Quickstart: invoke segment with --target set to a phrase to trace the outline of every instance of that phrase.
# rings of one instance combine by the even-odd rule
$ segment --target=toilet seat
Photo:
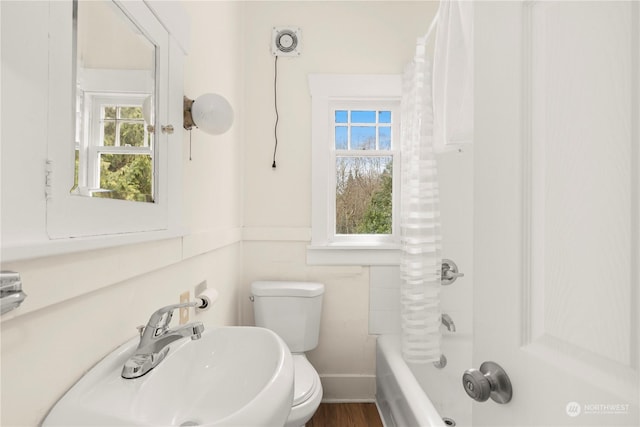
[[[292,406],[297,406],[307,401],[312,396],[318,385],[318,374],[309,362],[304,355],[293,355],[294,367],[294,397]]]

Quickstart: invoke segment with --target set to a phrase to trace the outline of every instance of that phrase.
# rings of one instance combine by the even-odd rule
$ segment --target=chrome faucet
[[[139,327],[140,335],[140,342],[134,354],[125,363],[122,370],[121,376],[126,379],[131,379],[140,377],[144,375],[159,364],[165,357],[169,350],[169,344],[182,338],[190,336],[192,340],[200,339],[205,326],[200,322],[196,322],[183,325],[173,329],[169,329],[169,324],[172,318],[174,310],[186,307],[197,307],[201,306],[201,301],[170,305],[159,309],[153,313],[145,327]]]
[[[444,312],[441,316],[441,323],[451,332],[455,332],[456,330],[455,324],[449,315],[445,313]]]

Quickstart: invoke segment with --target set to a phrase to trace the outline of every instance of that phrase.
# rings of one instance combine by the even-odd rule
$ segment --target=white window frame
[[[84,142],[82,146],[76,141],[76,148],[79,152],[80,162],[78,173],[78,181],[79,185],[77,190],[79,194],[90,196],[94,192],[101,191],[100,186],[100,154],[134,154],[151,156],[153,165],[154,153],[153,146],[147,145],[136,147],[122,146],[118,144],[112,147],[103,145],[104,132],[102,112],[105,106],[122,107],[140,107],[148,95],[97,93],[84,92],[84,105],[87,105],[89,113],[84,115],[90,119],[84,124],[84,134],[89,136],[82,139]],[[144,135],[147,142],[151,138],[145,126]],[[116,143],[119,138],[116,125]],[[155,200],[155,190],[152,194]],[[155,188],[154,181],[151,188]],[[126,119],[117,121],[126,122]]]
[[[373,245],[395,244],[399,242],[399,186],[400,174],[399,127],[400,107],[399,100],[395,101],[365,100],[367,101],[330,101],[330,128],[332,134],[327,142],[330,155],[328,175],[331,180],[328,188],[333,190],[327,205],[327,241],[331,244],[356,244]],[[335,233],[336,225],[336,167],[336,157],[373,157],[393,157],[392,196],[392,234],[339,234]],[[342,150],[335,149],[335,127],[340,125],[333,120],[336,111],[367,111],[380,110],[391,111],[393,121],[389,125],[392,131],[391,139],[393,144],[390,150],[377,149],[373,150]],[[357,124],[358,127],[364,124]]]
[[[399,135],[393,135],[395,145],[393,146],[394,162],[393,178],[394,210],[394,233],[390,235],[335,235],[335,176],[334,111],[346,109],[372,110],[377,109],[391,110],[397,127],[399,123],[400,104],[402,91],[402,75],[362,75],[310,74],[309,83],[312,100],[312,195],[311,242],[307,251],[307,260],[308,264],[331,265],[397,265],[399,261],[399,237],[398,216],[400,185],[400,170]]]

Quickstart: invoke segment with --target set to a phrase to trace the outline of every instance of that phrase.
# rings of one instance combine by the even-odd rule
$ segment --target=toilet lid
[[[306,401],[310,397],[317,386],[318,377],[317,373],[305,357],[301,356],[294,356],[294,390],[293,407]]]

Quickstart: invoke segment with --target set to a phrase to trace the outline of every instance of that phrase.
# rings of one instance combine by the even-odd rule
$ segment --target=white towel
[[[433,77],[434,127],[434,147],[438,151],[448,148],[457,148],[460,144],[473,142],[473,2],[469,0],[465,1],[455,0],[441,0],[439,9],[434,52]]]

